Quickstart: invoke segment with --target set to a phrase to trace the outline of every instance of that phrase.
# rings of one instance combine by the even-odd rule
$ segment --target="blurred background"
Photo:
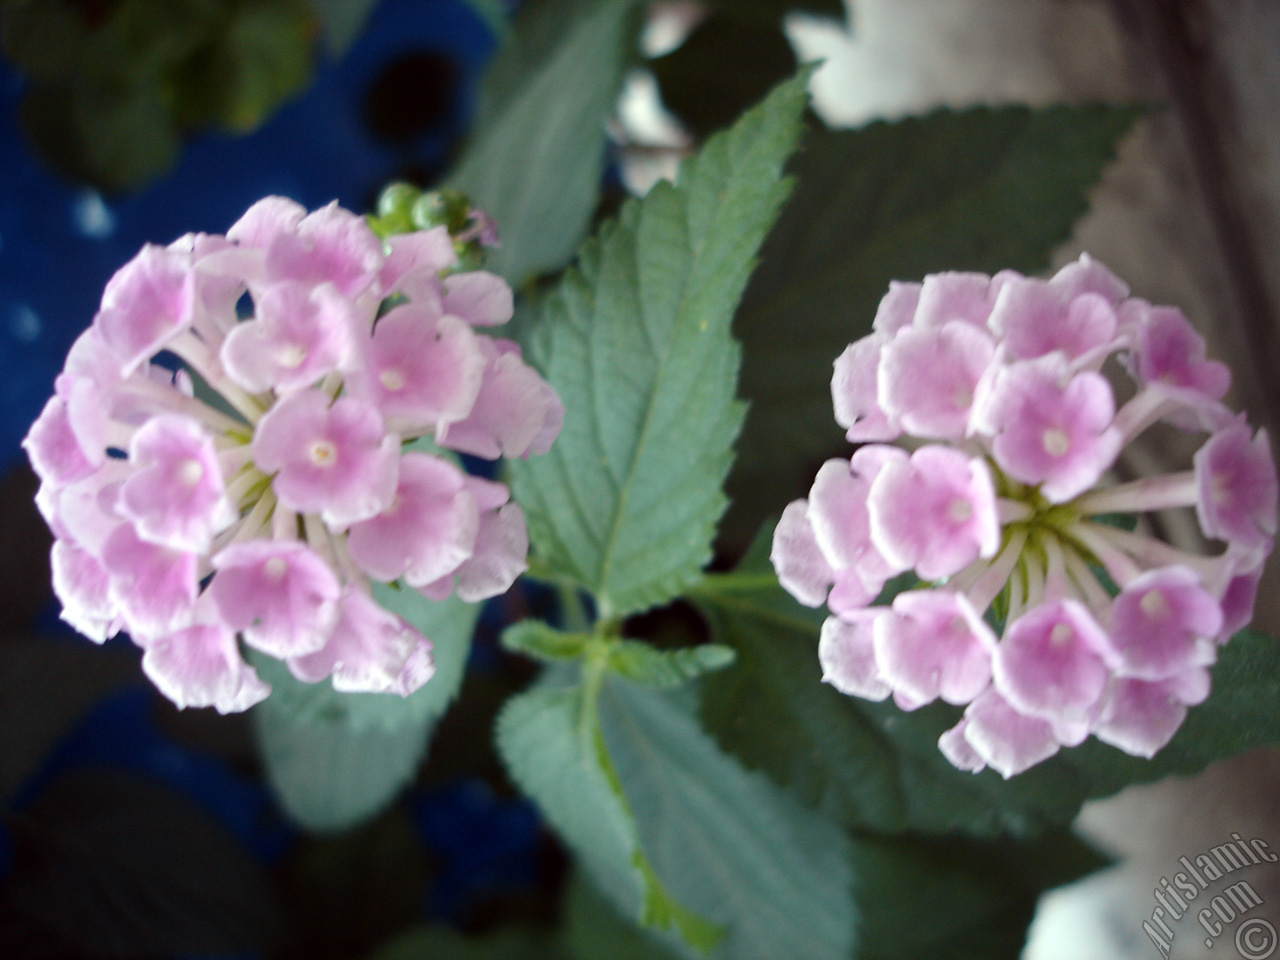
[[[189,231],[223,232],[257,197],[279,192],[313,208],[331,201],[368,211],[389,180],[435,184],[462,152],[484,66],[502,43],[517,4],[485,0],[0,0],[0,552],[0,956],[451,957],[460,936],[551,925],[562,906],[566,858],[506,780],[489,742],[496,707],[533,674],[496,646],[497,626],[546,601],[518,591],[483,616],[462,693],[434,736],[429,760],[404,800],[356,832],[316,838],[291,827],[266,790],[245,717],[176,711],[144,682],[127,639],[97,649],[62,626],[48,584],[49,536],[31,501],[37,485],[17,445],[48,396],[69,344],[89,324],[106,280],[147,241],[166,243]],[[645,189],[802,59],[826,60],[814,81],[815,108],[829,124],[851,127],[952,106],[1105,102],[1147,106],[1092,195],[1092,207],[1054,256],[1055,266],[1086,250],[1113,268],[1143,298],[1179,305],[1237,375],[1231,400],[1276,435],[1280,418],[1280,94],[1280,4],[1274,0],[853,0],[843,17],[791,14],[780,31],[747,30],[698,2],[652,3],[639,64],[626,83],[612,119],[601,211]],[[1280,760],[1255,753],[1213,768],[1196,781],[1142,787],[1086,808],[1078,829],[1126,862],[1046,901],[1026,960],[1128,960],[1152,949],[1140,926],[1153,904],[1151,890],[1177,859],[1221,842],[1232,830],[1280,843]],[[1258,628],[1280,633],[1280,576],[1273,570],[1260,593]],[[1140,468],[1187,456],[1160,439],[1136,451]],[[418,941],[394,941],[416,927]]]

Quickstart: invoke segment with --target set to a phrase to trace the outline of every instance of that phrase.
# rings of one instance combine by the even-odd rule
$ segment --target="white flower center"
[[[267,576],[273,579],[281,579],[288,570],[288,562],[282,557],[277,556],[270,559],[264,564],[264,571]]]
[[[406,379],[402,371],[396,368],[389,368],[382,371],[379,376],[379,380],[384,387],[390,391],[398,391],[404,388],[406,383]]]
[[[185,485],[194,487],[202,480],[205,474],[205,469],[202,463],[195,459],[187,459],[180,464],[177,472],[179,481]]]
[[[949,503],[948,512],[948,516],[953,522],[962,523],[969,520],[973,515],[973,506],[971,502],[964,498],[956,498]]]
[[[1050,634],[1050,642],[1052,646],[1060,647],[1070,641],[1074,636],[1074,629],[1067,623],[1059,622],[1054,625]]]
[[[1070,447],[1070,438],[1064,431],[1058,428],[1050,428],[1043,433],[1042,442],[1045,452],[1054,457],[1060,457],[1067,453]]]
[[[290,369],[296,369],[304,362],[308,355],[307,348],[297,344],[290,344],[280,349],[277,355],[277,359],[280,366]]]
[[[1144,594],[1139,602],[1139,606],[1145,616],[1152,620],[1160,620],[1165,618],[1170,611],[1171,607],[1167,598],[1159,589],[1153,589]]]
[[[317,440],[310,446],[309,455],[312,463],[318,466],[330,466],[336,461],[338,454],[336,446],[328,440]]]

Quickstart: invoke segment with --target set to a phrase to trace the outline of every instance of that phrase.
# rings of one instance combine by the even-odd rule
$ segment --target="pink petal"
[[[269,696],[272,687],[259,679],[255,669],[240,657],[233,632],[218,624],[197,624],[147,642],[142,662],[143,670],[161,692],[180,708],[213,706],[222,714],[244,711]]]
[[[54,591],[63,607],[61,618],[83,635],[99,644],[117,633],[122,626],[117,605],[110,597],[109,584],[110,576],[100,562],[87,552],[60,540],[55,540],[51,553],[51,563]]]
[[[1010,624],[995,653],[993,671],[996,688],[1013,707],[1023,714],[1061,723],[1087,723],[1106,686],[1111,674],[1101,655],[1108,645],[1105,635],[1085,606],[1074,600],[1066,599],[1032,608]]]
[[[1110,644],[1119,660],[1119,671],[1122,675],[1152,681],[1165,679],[1195,667],[1211,664],[1216,657],[1212,642],[1221,632],[1223,619],[1220,606],[1202,586],[1197,575],[1185,567],[1167,567],[1145,572],[1129,582],[1113,602],[1109,630]]]
[[[864,611],[848,619],[829,617],[824,621],[821,632],[818,653],[823,672],[822,680],[842,693],[874,701],[884,700],[892,690],[891,685],[885,681],[876,663],[873,640],[874,624],[878,617],[891,615],[885,609]]]
[[[920,437],[943,439],[961,439],[965,434],[977,387],[995,356],[995,344],[985,330],[962,321],[951,321],[939,327],[907,329],[899,332],[881,353],[877,375],[879,405],[891,422],[900,424],[905,431]]]
[[[956,768],[968,772],[978,773],[986,768],[986,762],[974,749],[966,737],[967,719],[962,719],[957,725],[944,732],[940,737],[938,743],[940,751]]]
[[[406,622],[378,605],[366,591],[349,587],[341,605],[341,612],[328,643],[318,652],[288,659],[287,663],[294,675],[305,682],[315,682],[331,676],[334,689],[343,692],[396,692],[405,697],[413,683],[421,685],[434,669],[421,661],[424,655],[422,645],[430,642]],[[410,673],[401,681],[407,667]]]
[[[113,458],[91,476],[43,496],[49,485],[42,487],[42,495],[36,499],[56,535],[84,549],[94,556],[101,557],[104,543],[122,522],[116,508],[121,482],[129,473],[127,462]]]
[[[305,544],[293,541],[245,541],[226,548],[212,559],[215,574],[207,591],[224,625],[243,634],[247,643],[278,659],[314,653],[325,645],[337,619],[341,586],[336,575],[324,560]]]
[[[563,424],[564,407],[556,391],[532,368],[523,362],[517,347],[507,348],[508,341],[491,341],[487,338],[478,338],[478,343],[488,360],[479,391],[471,410],[464,419],[445,424],[436,435],[437,442],[447,448],[489,459],[523,457],[547,452]]]
[[[1093,731],[1097,738],[1132,755],[1150,758],[1170,741],[1186,717],[1188,703],[1178,694],[1178,682],[1174,680],[1152,682],[1134,678],[1122,678],[1113,682]]]
[[[983,273],[948,272],[925,276],[914,321],[916,327],[925,328],[939,327],[954,321],[985,328],[992,308],[991,278]]]
[[[878,397],[878,370],[882,351],[890,339],[886,334],[874,333],[849,345],[835,362],[831,386],[836,422],[846,429],[846,438],[852,442],[891,440],[901,435],[902,431],[888,416],[881,406]]]
[[[428,431],[468,417],[476,403],[488,364],[478,338],[467,323],[452,316],[437,317],[432,311],[411,303],[395,308],[377,322],[372,338],[364,344],[362,362],[347,378],[351,392],[377,406],[387,420],[402,427],[406,433]]]
[[[364,218],[338,206],[335,202],[306,216],[299,222],[295,231],[282,230],[271,240],[266,257],[267,281],[294,280],[315,285],[328,282],[349,298],[358,297],[377,277],[384,261],[381,242],[369,227]]]
[[[494,511],[482,511],[473,554],[457,570],[457,591],[460,598],[468,602],[476,602],[505,593],[528,567],[527,558],[529,539],[523,511],[516,503],[509,503]]]
[[[1060,269],[1048,283],[1063,291],[1070,300],[1086,293],[1101,295],[1109,304],[1115,306],[1127,298],[1130,292],[1128,286],[1106,267],[1086,253],[1082,253],[1078,259]]]
[[[179,551],[141,540],[130,525],[126,523],[118,526],[103,546],[102,565],[111,576],[109,587],[110,598],[121,612],[130,632],[137,641],[164,635],[188,625],[192,621],[197,592],[197,554]]]
[[[908,459],[887,464],[871,485],[867,500],[871,540],[888,563],[899,569],[915,568],[922,579],[937,580],[958,572],[977,558],[994,556],[1000,540],[993,481],[984,461],[948,447],[933,445],[920,448]]]
[[[512,288],[501,277],[486,271],[473,271],[451,275],[444,279],[444,294],[443,307],[446,313],[459,317],[474,325],[487,326],[504,324],[512,318],[514,309]]]
[[[871,329],[890,337],[902,328],[912,325],[921,294],[922,285],[918,283],[890,281],[888,293],[881,299]]]
[[[441,458],[425,454],[412,453],[404,455],[400,465],[399,480],[393,499],[383,512],[369,519],[354,524],[349,531],[348,546],[352,557],[362,570],[378,580],[389,582],[403,577],[410,586],[425,585],[455,571],[475,550],[480,518],[475,498],[468,490],[462,472]]]
[[[1040,484],[1042,492],[1052,503],[1064,503],[1092,486],[1114,461],[1121,447],[1121,433],[1112,425],[1115,413],[1113,392],[1103,376],[1086,371],[1069,378],[1060,353],[1044,357],[1007,366],[993,387],[979,419],[997,433],[991,446],[999,466],[1013,478],[1027,484]]]
[[[1256,547],[1274,538],[1277,527],[1277,498],[1280,488],[1266,430],[1261,428],[1251,439],[1247,424],[1236,422],[1216,432],[1194,456],[1199,492],[1196,508],[1201,527],[1207,536],[1233,542],[1243,547]]]
[[[379,277],[379,286],[384,296],[394,293],[402,293],[414,302],[439,303],[443,295],[443,287],[439,274],[456,264],[457,258],[453,242],[446,227],[440,226],[427,230],[392,237],[389,241],[391,248]]]
[[[188,329],[192,320],[194,305],[194,276],[190,268],[190,257],[149,243],[138,255],[115,274],[105,288],[101,308],[93,321],[101,340],[118,357],[121,373],[126,375],[162,348],[166,342]]]
[[[1072,360],[1103,347],[1116,344],[1117,318],[1111,301],[1098,293],[1083,291],[1074,295],[1062,284],[1026,279],[1004,284],[991,315],[991,328],[1004,337],[1010,356],[1018,360],[1032,359],[1056,351],[1061,351]]]
[[[129,461],[133,471],[120,488],[119,511],[133,522],[138,533],[143,539],[175,549],[204,553],[214,536],[237,520],[237,513],[227,499],[220,465],[213,441],[196,421],[178,414],[161,414],[148,421],[134,436],[130,445]]]
[[[399,437],[386,432],[381,415],[372,405],[352,397],[339,398],[330,408],[327,395],[308,389],[282,399],[260,419],[251,447],[255,462],[264,472],[275,473],[273,488],[287,508],[304,513],[320,513],[330,527],[341,528],[376,515],[390,504],[395,492],[400,449]]]
[[[66,405],[60,397],[54,396],[49,399],[40,415],[32,425],[22,443],[37,475],[46,483],[56,486],[62,486],[91,475],[102,462],[104,452],[87,450],[81,445],[72,427]]]
[[[359,320],[359,313],[349,300],[328,283],[316,287],[285,280],[268,288],[257,302],[257,319],[236,325],[226,338],[219,354],[228,374],[242,387],[256,393],[273,389],[282,394],[304,388],[347,363],[353,349],[353,336]]]
[[[1187,390],[1211,400],[1220,400],[1230,387],[1230,370],[1220,362],[1205,359],[1205,342],[1178,309],[1170,307],[1153,307],[1148,310],[1137,331],[1137,343],[1134,352],[1137,373],[1142,383],[1159,383]]]
[[[1057,753],[1060,746],[1053,727],[1048,721],[1023,715],[1017,711],[993,688],[989,688],[970,704],[964,715],[963,735],[977,757],[997,771],[1006,779],[1024,771]]]
[[[796,500],[785,508],[774,533],[770,558],[781,586],[801,603],[811,607],[821,606],[836,575],[818,545],[808,515],[809,505],[807,500]]]
[[[876,661],[884,680],[920,705],[940,697],[949,703],[960,704],[969,702],[988,685],[991,677],[991,656],[996,644],[995,636],[963,595],[948,590],[920,590],[901,593],[893,600],[892,615],[875,619],[874,644]]]
[[[280,235],[296,233],[299,224],[306,215],[306,209],[292,200],[277,196],[269,196],[254,203],[248,210],[227,232],[227,239],[243,246],[265,249]]]
[[[833,570],[856,568],[870,582],[878,579],[877,594],[885,579],[907,568],[887,562],[872,541],[867,500],[873,482],[887,464],[905,462],[908,454],[898,448],[878,445],[860,447],[850,460],[828,460],[819,470],[810,492],[809,517],[818,544]]]

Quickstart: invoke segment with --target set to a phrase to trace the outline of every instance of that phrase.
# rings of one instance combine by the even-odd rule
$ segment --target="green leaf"
[[[614,643],[609,647],[608,664],[614,671],[632,681],[643,685],[661,688],[679,686],[708,672],[721,669],[733,663],[736,657],[732,648],[716,644],[708,644],[672,650],[660,650],[647,643],[624,639]]]
[[[34,82],[45,82],[65,78],[74,73],[86,42],[86,31],[82,18],[74,8],[64,3],[51,3],[47,0],[3,0],[0,4],[0,46],[13,66],[23,71]]]
[[[744,410],[734,397],[740,351],[728,331],[731,314],[755,263],[756,250],[790,189],[780,172],[797,139],[809,70],[785,84],[681,167],[677,185],[658,184],[642,202],[631,202],[582,249],[579,263],[546,301],[541,327],[533,337],[531,355],[567,406],[563,432],[548,455],[511,464],[514,482],[542,567],[593,592],[602,617],[615,617],[664,603],[697,579],[710,556],[713,532],[727,501],[721,488]]]
[[[1063,829],[1030,843],[1021,841],[977,842],[960,838],[933,841],[908,838],[854,840],[855,898],[861,920],[859,960],[1018,960],[1024,950],[1028,926],[1043,890],[1074,880],[1106,865],[1108,861]]]
[[[583,656],[592,638],[590,634],[562,632],[541,621],[526,619],[508,627],[503,632],[501,640],[503,647],[508,650],[525,654],[546,661],[578,659]]]
[[[781,957],[804,957],[808,960],[845,960],[852,951],[854,935],[849,849],[842,832],[792,800],[763,776],[748,772],[722,752],[692,717],[665,695],[622,681],[608,680],[600,699],[601,726],[620,784],[634,812],[641,842],[654,870],[667,883],[675,899],[725,928],[727,936],[712,956],[726,960],[774,960]]]
[[[866,334],[890,279],[917,280],[929,273],[950,270],[998,271],[1007,268],[1033,273],[1048,268],[1050,254],[1086,210],[1088,193],[1140,112],[1133,108],[1097,105],[940,111],[921,117],[849,131],[812,130],[790,168],[800,185],[767,242],[734,324],[744,348],[742,391],[752,405],[728,488],[733,504],[724,524],[730,541],[745,544],[765,517],[808,488],[818,462],[844,449],[842,432],[833,419],[830,392],[832,363],[848,344]]]
[[[301,91],[311,81],[314,18],[305,0],[273,0],[238,10],[214,41],[183,65],[174,83],[179,117],[184,126],[197,126],[213,122],[241,134],[256,129],[286,100]]]
[[[514,781],[537,802],[546,817],[600,885],[620,907],[643,922],[661,929],[675,928],[691,944],[704,951],[717,941],[720,931],[673,900],[651,868],[641,847],[628,802],[617,780],[602,736],[595,694],[582,687],[556,689],[543,686],[512,698],[499,716],[496,735],[498,748]]]
[[[392,694],[339,693],[326,681],[309,685],[295,679],[281,661],[249,652],[262,678],[273,685],[272,695],[251,712],[269,779],[284,807],[299,824],[316,831],[346,829],[380,812],[414,776],[427,748],[430,732],[460,688],[479,606],[454,598],[441,602],[429,601],[415,591],[374,584],[374,596],[381,605],[409,621],[433,641],[436,673],[424,686],[406,699]]]
[[[605,162],[606,124],[629,63],[636,55],[641,18],[638,0],[549,0],[531,7],[516,25],[511,42],[501,51],[487,78],[473,138],[447,185],[462,190],[499,222],[503,246],[492,253],[486,265],[518,286],[539,273],[556,270],[566,264],[584,237],[596,207]]]
[[[563,907],[563,923],[561,939],[567,960],[674,960],[676,954],[654,936],[620,914],[616,906],[598,892],[579,870],[570,877]]]
[[[702,137],[730,124],[745,109],[762,98],[772,87],[796,70],[796,57],[778,22],[762,23],[736,18],[727,12],[714,14],[697,25],[683,43],[673,51],[650,62],[650,68],[658,82],[663,103],[697,136]]]
[[[96,85],[52,84],[34,86],[21,103],[20,113],[24,131],[44,161],[68,178],[92,184],[106,192],[137,188],[174,165],[180,150],[180,137],[160,88],[146,84],[109,90]]]
[[[763,770],[827,816],[853,826],[885,832],[905,831],[1033,834],[1070,821],[1086,799],[1112,795],[1132,783],[1147,782],[1171,774],[1192,774],[1216,761],[1258,746],[1280,742],[1280,718],[1270,706],[1280,697],[1280,642],[1243,632],[1222,650],[1209,701],[1193,709],[1170,745],[1148,762],[1091,739],[1005,782],[991,770],[975,775],[952,768],[937,748],[937,738],[960,718],[961,710],[939,702],[907,714],[888,702],[876,703],[842,695],[821,682],[816,645],[824,613],[801,606],[778,586],[765,554],[770,531],[766,530],[749,556],[733,574],[709,576],[690,596],[710,620],[715,637],[738,650],[738,667],[707,679],[704,685],[703,719],[723,745],[751,767]]]
[[[554,689],[541,686],[510,699],[497,720],[496,744],[512,778],[539,806],[545,817],[615,902],[636,904],[634,915],[639,916],[640,879],[632,858],[638,843],[634,824],[622,798],[617,795],[600,760],[598,720],[581,687]]]

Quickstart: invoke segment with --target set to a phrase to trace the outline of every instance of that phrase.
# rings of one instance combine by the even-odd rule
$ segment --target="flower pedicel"
[[[827,681],[844,693],[915,709],[936,699],[968,706],[961,721],[940,739],[941,750],[957,767],[1013,775],[1092,735],[1131,754],[1150,757],[1170,740],[1191,706],[1207,698],[1217,649],[1250,620],[1264,561],[1271,551],[1277,523],[1277,477],[1267,437],[1221,403],[1231,380],[1226,366],[1205,358],[1204,343],[1179,311],[1129,297],[1126,285],[1086,255],[1046,282],[1017,275],[938,274],[917,283],[894,283],[881,303],[870,335],[850,345],[836,362],[832,386],[836,419],[861,446],[849,460],[830,460],[819,470],[808,499],[790,503],[776,528],[772,556],[781,584],[805,605],[830,607],[818,650]],[[1187,471],[1107,486],[1100,482],[1126,445],[1160,419],[1209,436]],[[1135,514],[1193,507],[1204,535],[1226,545],[1216,556],[1192,555],[1153,537],[1104,522],[1104,514]],[[1137,382],[1137,394],[1120,408],[1100,367],[1115,353]],[[926,584],[898,594],[890,606],[870,606],[890,577],[911,570]],[[1003,636],[997,637],[984,615],[994,603],[1003,615]]]
[[[504,592],[525,568],[528,540],[523,514],[502,484],[470,476],[442,457],[405,445],[429,434],[442,447],[490,459],[544,453],[558,434],[564,410],[554,390],[521,359],[519,346],[478,332],[511,318],[513,294],[503,280],[485,271],[457,272],[454,241],[445,227],[394,236],[385,247],[362,218],[333,204],[310,214],[289,199],[258,201],[225,235],[188,235],[168,247],[148,245],[109,281],[91,328],[75,342],[51,398],[23,443],[42,482],[37,501],[56,538],[52,554],[54,585],[68,622],[98,643],[123,629],[142,647],[145,673],[179,706],[214,706],[222,712],[245,710],[271,691],[241,656],[238,640],[285,663],[304,682],[331,678],[336,690],[412,693],[434,672],[429,639],[372,600],[371,581],[400,581],[433,599],[478,600]],[[154,362],[163,353],[186,364],[176,374]]]

